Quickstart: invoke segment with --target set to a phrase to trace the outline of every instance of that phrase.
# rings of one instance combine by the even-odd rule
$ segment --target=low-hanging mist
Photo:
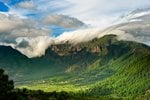
[[[0,23],[4,23],[2,24],[0,24],[0,45],[10,46],[15,49],[19,51],[23,54],[30,58],[35,57],[39,57],[45,54],[45,50],[49,47],[51,43],[54,39],[53,35],[52,37],[52,32],[51,28],[48,27],[48,25],[52,26],[53,24],[61,27],[68,28],[75,28],[84,26],[84,23],[72,17],[61,15],[48,15],[49,17],[43,18],[39,21],[34,20],[31,18],[22,18],[16,15],[0,13]],[[47,23],[44,23],[44,22],[46,18]]]
[[[81,42],[85,42],[91,40],[95,38],[100,38],[106,35],[112,34],[117,35],[117,38],[118,40],[133,41],[145,44],[149,46],[150,46],[150,19],[149,21],[150,16],[149,11],[150,13],[150,9],[145,9],[147,10],[136,10],[136,12],[134,11],[127,15],[122,18],[121,19],[119,24],[113,25],[112,26],[102,30],[103,29],[97,28],[92,28],[79,30],[71,32],[65,32],[59,36],[55,38],[55,43],[58,43],[69,42],[73,44],[79,43]]]

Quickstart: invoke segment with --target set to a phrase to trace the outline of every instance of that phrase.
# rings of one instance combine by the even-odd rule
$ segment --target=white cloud
[[[128,22],[127,22],[112,26],[103,30],[102,30],[98,28],[89,29],[79,30],[72,32],[65,32],[58,37],[56,39],[56,43],[62,43],[68,41],[71,43],[76,44],[76,43],[88,41],[94,38],[99,38],[105,35],[107,35],[112,34],[117,35],[117,39],[119,40],[134,41],[138,42],[143,43],[150,46],[150,22],[149,17],[150,19],[150,14],[147,14],[139,17],[135,16],[134,18],[136,19],[140,19],[140,21],[136,21],[136,20],[133,22],[128,19]],[[137,12],[136,15],[138,15]],[[131,19],[132,20],[133,16]]]
[[[84,26],[85,26],[84,23],[75,18],[63,15],[49,15],[45,17],[44,17],[42,21],[44,23],[42,24],[53,25],[60,26],[66,28],[80,28]]]
[[[36,9],[36,7],[35,3],[31,0],[27,1],[24,1],[17,4],[17,6],[21,8],[30,10],[31,8],[31,10]]]
[[[50,44],[50,37],[51,39],[50,33],[51,31],[47,29],[43,28],[38,28],[37,24],[34,20],[28,19],[23,19],[16,16],[11,15],[7,14],[9,15],[0,14],[0,45],[4,45],[11,46],[19,51],[30,58],[39,56],[44,55],[45,51]],[[24,48],[23,48],[20,43],[22,43],[23,46],[23,41],[27,41],[25,42],[24,43]]]
[[[140,8],[150,7],[150,1],[148,0],[127,0],[123,1],[119,0],[81,0],[43,0],[27,0],[29,1],[20,2],[17,6],[19,5],[20,7],[19,9],[15,7],[11,7],[11,11],[18,13],[19,13],[23,14],[21,15],[34,13],[39,14],[38,17],[44,16],[48,14],[60,14],[70,16],[76,18],[80,20],[86,24],[93,26],[96,26],[102,28],[100,29],[105,28],[118,22],[118,17],[122,15],[123,14],[129,13],[131,11]],[[21,7],[25,9],[28,10],[30,9],[30,11],[25,11],[22,9],[20,10]]]
[[[113,1],[109,0],[76,0],[65,0],[72,6],[67,6],[68,8],[57,12],[60,13],[72,16],[78,18],[80,20],[81,20],[87,24],[90,24],[94,26],[99,26],[104,28],[104,27],[108,26],[113,23],[121,15],[125,13],[127,13],[138,8],[149,7],[150,5],[150,1],[148,0],[124,0],[126,1],[117,0]]]
[[[0,44],[3,45],[11,46],[30,58],[33,57],[41,56],[45,54],[45,50],[47,49],[50,44],[52,37],[53,36],[50,36],[51,31],[50,29],[46,29],[45,26],[46,24],[51,25],[56,25],[61,26],[67,28],[74,28],[85,25],[80,21],[78,20],[77,19],[62,15],[55,15],[46,17],[44,21],[46,21],[47,22],[43,25],[40,21],[36,22],[36,21],[29,18],[24,18],[10,14],[4,15],[6,14],[0,14]]]
[[[150,46],[150,26],[145,25],[142,29],[145,28],[146,30],[141,31],[136,34],[137,33],[137,29],[140,27],[138,26],[135,27],[135,26],[131,28],[130,25],[131,24],[127,24],[125,29],[125,27],[119,28],[122,26],[116,27],[111,27],[104,30],[99,29],[97,28],[89,29],[79,30],[71,32],[65,32],[56,38],[55,39],[55,43],[58,44],[64,43],[67,42],[74,44],[76,44],[82,42],[86,42],[91,40],[95,38],[100,38],[104,36],[105,35],[114,34],[112,35],[117,35],[117,39],[120,40],[130,41],[134,41],[145,44]],[[147,30],[146,28],[147,26]],[[141,30],[141,27],[140,28]]]
[[[51,39],[53,39],[48,36],[37,36],[39,37],[31,38],[18,38],[17,41],[18,41],[18,45],[15,46],[15,49],[19,50],[21,53],[29,57],[30,58],[35,57],[39,57],[45,54],[45,50],[50,46],[51,40]],[[19,45],[22,43],[24,42],[24,47]]]
[[[3,32],[9,32],[16,28],[16,27],[20,27],[23,26],[24,23],[23,20],[18,19],[18,17],[14,16],[9,15],[11,16],[3,14],[0,13],[0,30],[1,34]]]
[[[35,20],[27,19],[23,19],[17,16],[11,15],[0,14],[0,37],[2,38],[3,35],[3,38],[8,37],[12,38],[23,37],[29,37],[44,36],[46,35],[46,37],[49,33],[51,31],[44,28],[38,28],[37,26],[37,22],[33,21]]]
[[[89,29],[84,29],[78,30],[71,32],[65,32],[59,36],[57,38],[56,36],[55,42],[56,44],[63,43],[67,41],[69,41],[69,42],[74,44],[82,42],[86,42],[87,41],[92,40],[92,39],[97,37],[100,31],[101,30],[96,28],[93,28]]]

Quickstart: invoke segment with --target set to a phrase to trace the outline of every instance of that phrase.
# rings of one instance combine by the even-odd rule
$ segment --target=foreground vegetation
[[[119,97],[114,95],[108,95],[104,96],[107,92],[109,91],[104,88],[99,89],[99,91],[95,91],[95,93],[103,94],[103,96],[98,95],[97,96],[93,94],[94,95],[91,95],[82,91],[74,93],[75,92],[68,92],[64,91],[58,92],[55,91],[51,92],[45,92],[41,90],[30,90],[25,88],[21,89],[14,88],[14,84],[13,81],[8,79],[8,75],[4,74],[4,70],[0,69],[0,100],[99,100],[99,99],[103,100],[107,100],[109,99],[114,100],[118,99],[117,100],[123,99],[124,100],[129,99],[133,100],[131,99],[139,100],[143,99],[144,100],[148,100],[150,96],[150,93],[147,92],[147,94],[141,95],[132,96],[127,98],[123,97]]]
[[[0,69],[0,100],[71,100],[82,99],[80,98],[84,99],[88,99],[88,97],[84,97],[79,95],[80,94],[75,94],[70,92],[70,93],[65,92],[65,91],[57,92],[53,91],[55,92],[43,92],[42,90],[38,90],[34,91],[35,90],[29,90],[25,88],[21,89],[14,89],[14,85],[13,81],[8,79],[8,75],[4,74],[4,70],[2,69]]]
[[[52,91],[54,92],[45,92],[41,90],[31,90],[24,88],[22,89],[14,88],[14,84],[13,81],[8,79],[8,75],[4,74],[4,70],[2,69],[0,69],[0,100],[91,100],[104,99],[108,100],[106,99],[110,99],[114,100],[113,99],[112,97],[101,97],[89,96],[86,94],[82,92],[78,93],[62,91],[60,92]]]

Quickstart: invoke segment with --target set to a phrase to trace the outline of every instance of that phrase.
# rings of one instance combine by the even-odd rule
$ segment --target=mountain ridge
[[[1,59],[6,59],[5,60],[5,61],[10,60],[8,61],[13,64],[9,64],[12,65],[17,62],[21,64],[23,59],[25,64],[32,65],[36,64],[36,62],[41,62],[41,64],[48,66],[52,64],[54,65],[58,63],[56,62],[60,62],[60,64],[64,65],[62,61],[71,60],[72,64],[75,63],[80,62],[79,58],[86,62],[90,61],[91,60],[96,59],[103,58],[103,62],[107,62],[107,60],[114,58],[112,57],[116,57],[116,58],[123,55],[128,52],[134,52],[138,50],[140,52],[144,53],[143,51],[144,49],[142,48],[150,48],[150,47],[147,46],[143,44],[132,42],[123,41],[119,41],[116,39],[116,35],[107,35],[103,37],[99,39],[94,39],[88,42],[79,43],[75,45],[73,45],[67,42],[62,44],[58,44],[52,45],[47,49],[44,56],[35,58],[30,58],[30,59],[23,55],[21,53],[10,47],[1,46],[0,49],[1,53],[0,55]],[[1,60],[1,67],[3,61]],[[19,64],[15,66],[18,66],[19,68]],[[70,62],[67,63],[70,64]],[[17,57],[19,58],[14,58]],[[116,48],[116,52],[115,50]],[[86,61],[87,59],[88,61]]]
[[[149,64],[150,65],[149,58],[150,60],[150,47],[146,45],[139,43],[128,41],[122,41],[117,40],[116,35],[106,35],[99,39],[94,39],[88,42],[85,42],[73,45],[67,42],[62,44],[53,45],[46,50],[45,55],[40,57],[34,58],[28,58],[19,52],[14,49],[10,47],[3,47],[5,46],[0,47],[0,62],[0,66],[7,71],[7,72],[15,82],[17,87],[21,88],[25,87],[31,89],[42,89],[46,91],[63,91],[61,90],[70,91],[77,91],[81,90],[80,86],[86,94],[90,95],[101,96],[109,95],[126,96],[132,96],[144,94],[145,92],[149,90],[149,86],[150,86],[148,78],[150,74]],[[140,83],[137,86],[134,82]],[[133,88],[134,89],[126,90],[129,88]],[[126,85],[122,84],[126,83]]]

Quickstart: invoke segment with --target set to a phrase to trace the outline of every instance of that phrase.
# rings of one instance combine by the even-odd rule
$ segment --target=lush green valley
[[[94,98],[92,99],[100,98],[105,99],[109,98],[120,99],[144,99],[148,100],[150,97],[150,53],[150,47],[139,43],[124,41],[118,41],[115,35],[108,35],[99,39],[95,39],[88,42],[81,43],[77,44],[71,44],[68,42],[61,44],[55,44],[48,48],[44,56],[37,58],[32,58],[30,59],[10,47],[0,46],[0,68],[3,68],[7,72],[11,79],[13,79],[15,83],[15,87],[20,88],[25,88],[35,90],[42,90],[47,92],[51,92],[55,91],[59,92],[64,91],[83,97]]]

